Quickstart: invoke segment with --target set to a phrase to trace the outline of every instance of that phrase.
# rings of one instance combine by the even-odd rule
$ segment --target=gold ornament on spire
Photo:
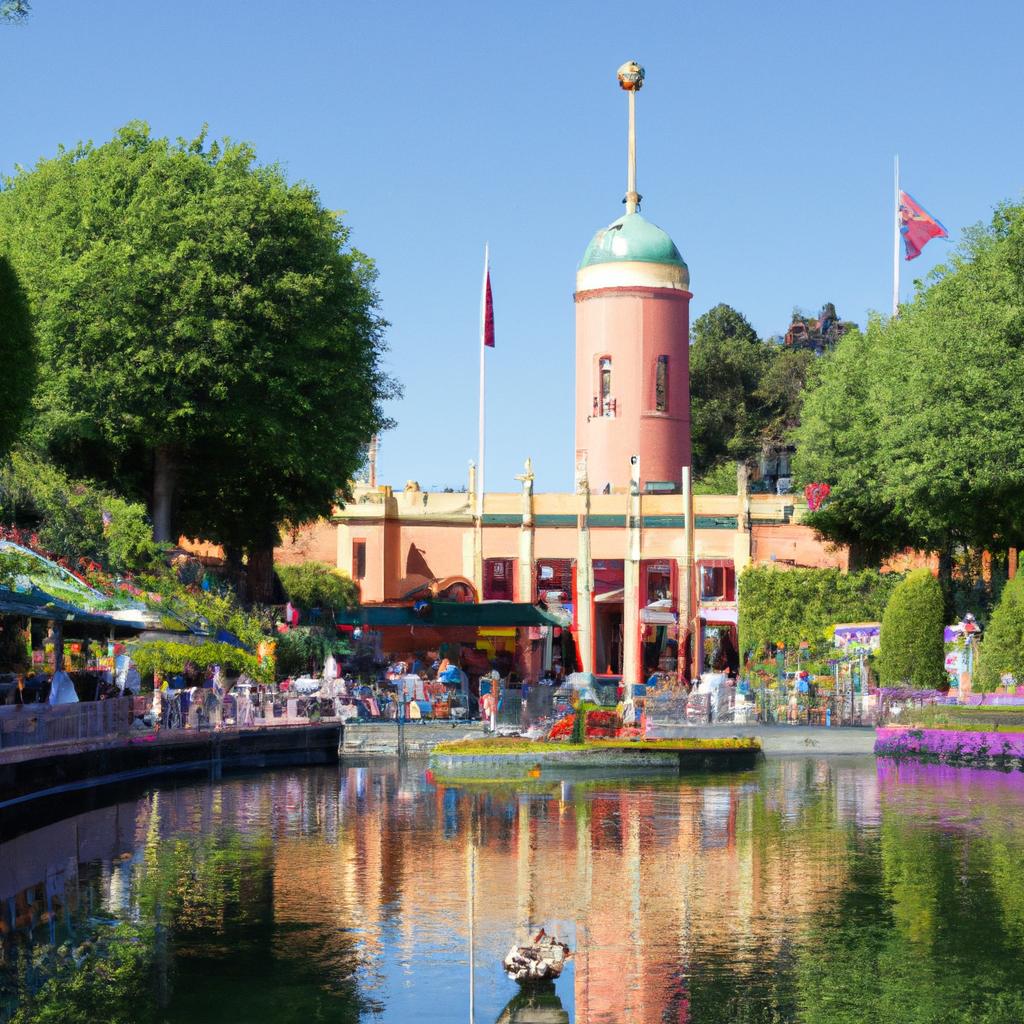
[[[627,215],[638,213],[641,199],[636,187],[636,93],[642,88],[645,76],[644,68],[634,61],[628,61],[618,68],[617,76],[621,88],[628,93],[629,111],[627,172],[627,190],[625,200]]]
[[[631,92],[637,91],[642,88],[644,80],[645,74],[644,68],[634,61],[629,61],[620,66],[617,73],[618,80],[621,88],[626,91]]]

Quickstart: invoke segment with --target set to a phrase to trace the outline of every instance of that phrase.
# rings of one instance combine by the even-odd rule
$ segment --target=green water
[[[1,1019],[76,1024],[87,1021],[234,1024],[238,1022],[469,1021],[471,919],[476,1022],[802,1022],[806,1024],[1020,1024],[1024,1014],[1024,776],[860,760],[796,758],[770,761],[748,774],[608,780],[541,778],[519,788],[437,786],[419,764],[307,769],[157,788],[0,844]],[[567,941],[576,953],[554,990],[524,1004],[499,964],[513,939],[540,925]]]

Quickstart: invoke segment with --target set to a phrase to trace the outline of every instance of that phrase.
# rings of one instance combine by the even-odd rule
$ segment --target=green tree
[[[974,681],[975,688],[980,691],[990,692],[998,686],[1004,673],[1009,673],[1019,680],[1024,680],[1024,576],[1019,575],[1005,584],[1000,600],[993,613],[981,645],[978,666]]]
[[[851,563],[862,566],[878,566],[885,557],[922,539],[912,532],[909,524],[883,492],[883,442],[876,376],[882,357],[884,324],[873,318],[866,334],[851,329],[841,340],[835,350],[818,361],[811,371],[803,400],[800,423],[793,433],[796,446],[794,472],[799,485],[826,481],[832,488],[827,504],[806,520],[828,539],[851,547]]]
[[[56,467],[29,453],[14,451],[0,470],[0,520],[35,530],[43,548],[74,563],[84,559],[91,560],[114,572],[148,569],[161,554],[161,546],[153,542],[145,507],[138,502],[130,502],[90,481],[71,479]]]
[[[384,325],[378,313],[373,262],[349,246],[349,231],[307,184],[289,184],[278,166],[258,166],[251,146],[238,143],[155,139],[143,123],[131,123],[103,146],[79,145],[8,179],[0,196],[0,238],[31,296],[45,369],[37,393],[33,440],[74,473],[89,473],[151,503],[155,538],[173,540],[179,531],[266,554],[283,522],[301,522],[329,512],[339,490],[359,467],[365,442],[385,424],[380,405],[393,386],[380,367]]]
[[[771,361],[772,351],[760,342],[754,330],[744,316],[725,304],[720,304],[694,321],[689,366],[690,374],[693,468],[698,477],[726,459],[744,460],[758,450],[760,422],[758,407],[754,394]]]
[[[1024,536],[1024,463],[1018,455],[1024,446],[1024,393],[1019,386],[1024,365],[1024,206],[1003,204],[988,227],[971,229],[949,263],[934,270],[930,284],[892,320],[873,319],[865,336],[847,335],[815,376],[805,400],[801,426],[797,432],[797,476],[801,483],[823,480],[833,485],[829,507],[811,521],[832,541],[861,543],[877,555],[908,545],[940,553],[941,578],[948,586],[956,550],[1021,546]]]
[[[14,23],[23,21],[28,17],[31,8],[28,0],[0,0],[0,23]]]
[[[36,347],[27,297],[9,261],[0,254],[0,364],[4,370],[5,394],[0,409],[0,458],[5,455],[16,437],[29,409],[36,377]]]
[[[938,581],[928,569],[918,569],[910,573],[894,590],[885,609],[882,621],[878,667],[882,684],[888,686],[908,685],[918,689],[941,688],[946,682],[943,633],[945,622],[943,594]]]
[[[289,600],[304,611],[313,613],[308,624],[290,629],[279,637],[277,651],[278,671],[285,675],[308,671],[318,672],[329,655],[343,655],[351,652],[348,643],[338,635],[335,625],[337,612],[357,606],[359,599],[359,586],[346,574],[324,563],[312,561],[293,565],[277,566],[277,573]]]
[[[813,351],[806,349],[781,349],[774,353],[764,369],[753,395],[753,399],[759,418],[759,441],[763,448],[777,448],[790,444],[792,431],[799,425],[804,391],[807,378],[816,361]]]

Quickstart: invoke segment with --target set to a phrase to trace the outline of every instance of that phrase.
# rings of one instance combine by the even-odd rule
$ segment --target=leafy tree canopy
[[[762,343],[743,314],[722,303],[695,320],[693,327],[694,340],[690,352],[691,408],[694,471],[700,476],[724,462],[747,460],[763,450],[787,445],[790,431],[798,424],[804,383],[816,357],[810,349],[793,350]]]
[[[362,447],[384,423],[380,403],[393,387],[381,368],[384,323],[378,314],[373,262],[350,247],[348,230],[307,184],[289,184],[278,166],[258,166],[253,148],[241,143],[158,139],[136,121],[103,145],[81,144],[10,178],[0,193],[0,248],[6,249],[32,301],[43,364],[31,440],[74,473],[94,475],[134,497],[151,500],[156,538],[172,540],[179,530],[229,544],[267,546],[282,521],[301,522],[329,511],[338,491],[360,466]]]
[[[0,458],[5,455],[14,441],[29,409],[36,376],[36,360],[35,341],[27,297],[9,261],[0,254],[0,364],[4,371],[4,398],[0,406]]]
[[[24,21],[28,17],[31,7],[29,0],[0,0],[0,23],[12,23]]]
[[[865,335],[850,332],[816,370],[806,398],[797,440],[796,474],[800,482],[826,481],[832,486],[829,506],[811,520],[830,540],[861,543],[881,554],[908,545],[943,553],[961,545],[980,549],[1023,545],[1024,537],[1024,394],[1019,383],[1024,373],[1024,206],[1005,204],[998,209],[990,226],[971,229],[950,263],[934,270],[931,283],[892,320],[873,319]]]
[[[694,471],[699,475],[726,459],[743,460],[757,449],[757,409],[752,397],[769,363],[771,354],[767,346],[761,344],[754,330],[744,316],[727,305],[720,304],[698,318],[693,325],[693,342],[689,356],[693,458]]]
[[[0,522],[31,529],[37,535],[39,547],[75,565],[83,561],[95,562],[105,569],[116,573],[150,568],[161,553],[161,546],[154,543],[145,507],[137,502],[130,502],[90,481],[72,479],[55,467],[29,453],[15,451],[0,469]]]

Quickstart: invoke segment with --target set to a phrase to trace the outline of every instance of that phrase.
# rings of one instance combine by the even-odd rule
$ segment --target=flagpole
[[[483,544],[482,525],[484,505],[485,467],[485,368],[487,297],[487,289],[489,269],[489,244],[485,242],[485,256],[481,297],[479,355],[480,360],[479,373],[478,459],[476,478],[475,547],[474,569],[478,591],[478,601],[483,599]]]
[[[892,314],[894,318],[898,316],[900,281],[900,261],[899,257],[900,241],[900,226],[899,205],[900,201],[899,186],[899,159],[897,154],[894,159],[894,183],[895,187],[894,200],[894,214],[893,229],[894,233],[893,252],[893,281]]]

